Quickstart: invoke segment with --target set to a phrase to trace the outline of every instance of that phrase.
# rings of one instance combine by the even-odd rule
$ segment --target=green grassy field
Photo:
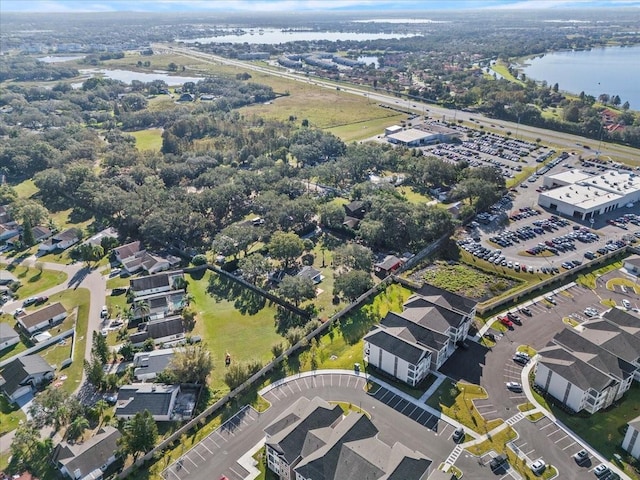
[[[28,198],[32,196],[39,191],[33,182],[34,181],[30,179],[22,182],[18,184],[13,186],[13,188],[16,192],[19,198]]]
[[[272,358],[271,347],[275,344],[286,341],[276,331],[274,321],[277,308],[264,302],[263,298],[253,294],[247,289],[242,288],[235,297],[235,300],[228,300],[229,295],[219,294],[215,298],[207,291],[210,277],[219,277],[215,273],[207,271],[203,277],[197,280],[188,276],[189,285],[188,290],[193,296],[192,308],[197,311],[197,321],[193,334],[201,336],[211,352],[214,363],[214,368],[209,381],[212,390],[228,391],[228,387],[223,382],[225,353],[230,353],[233,361],[243,361],[257,359],[265,364]]]
[[[154,128],[149,129],[131,132],[126,132],[136,138],[136,146],[138,150],[148,150],[159,151],[162,145],[162,129]]]
[[[10,347],[0,350],[0,362],[19,353],[27,349],[26,345],[22,342],[18,342],[18,343]],[[8,325],[16,331],[18,331],[16,326],[16,322],[11,315],[5,314],[0,317],[3,323]]]
[[[26,416],[23,411],[13,404],[9,404],[4,395],[0,395],[0,436],[17,428],[21,421],[26,421]],[[0,462],[0,468],[3,468],[3,462]]]
[[[12,265],[0,264],[1,268],[5,268],[12,273],[20,281],[21,285],[16,292],[18,298],[23,299],[34,295],[38,293],[60,284],[67,280],[67,274],[59,271],[44,269],[41,271],[37,268],[20,265],[14,266]]]
[[[524,86],[524,83],[516,78],[508,71],[508,66],[503,63],[498,62],[491,66],[491,69],[496,72],[507,80],[511,82],[517,83]]]
[[[368,120],[325,129],[332,133],[347,143],[364,140],[375,136],[382,135],[385,128],[406,119],[406,115],[402,114],[391,114],[385,117]]]

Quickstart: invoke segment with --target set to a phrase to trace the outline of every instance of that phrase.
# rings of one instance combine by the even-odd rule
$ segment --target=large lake
[[[378,33],[339,32],[331,31],[300,31],[292,30],[283,31],[279,29],[244,29],[242,31],[214,36],[191,39],[176,39],[176,41],[187,43],[194,43],[198,42],[203,44],[214,43],[239,43],[262,44],[278,44],[299,41],[313,41],[326,40],[330,41],[347,40],[365,41],[368,40],[402,38],[413,36],[412,34]]]
[[[638,83],[640,79],[640,44],[632,47],[613,47],[594,49],[587,51],[573,51],[557,52],[534,58],[527,61],[528,65],[523,70],[528,77],[539,81],[546,80],[550,86],[558,82],[560,90],[576,93],[583,91],[597,98],[600,94],[619,95],[622,102],[628,101],[632,109],[640,110],[640,87]]]

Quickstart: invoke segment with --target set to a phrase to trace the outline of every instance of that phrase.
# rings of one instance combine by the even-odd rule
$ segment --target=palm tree
[[[192,294],[188,293],[185,293],[182,300],[183,306],[190,306],[190,305],[194,300],[195,302],[195,298]]]
[[[105,412],[109,407],[108,403],[104,400],[100,399],[93,407],[93,409],[95,413],[98,417],[99,419],[99,423],[98,427],[102,426],[103,416]]]
[[[82,416],[78,416],[70,424],[67,429],[66,436],[68,440],[74,441],[81,437],[85,430],[89,428],[89,423],[87,419]]]
[[[150,312],[150,306],[148,302],[144,301],[139,301],[135,303],[134,308],[134,312],[137,312],[140,316],[141,317],[143,322],[149,321],[148,320],[148,319]]]

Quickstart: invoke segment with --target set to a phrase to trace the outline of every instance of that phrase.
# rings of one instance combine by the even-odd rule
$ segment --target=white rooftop
[[[400,142],[407,143],[421,140],[422,139],[430,137],[435,134],[432,132],[426,132],[412,128],[389,135],[387,136]]]
[[[555,174],[546,176],[546,178],[554,180],[559,184],[572,184],[580,182],[588,179],[593,176],[578,169],[573,170],[565,171]]]
[[[607,204],[620,199],[624,197],[618,194],[602,190],[588,186],[578,185],[566,185],[552,190],[540,193],[540,197],[545,197],[568,203],[580,208],[587,209]]]

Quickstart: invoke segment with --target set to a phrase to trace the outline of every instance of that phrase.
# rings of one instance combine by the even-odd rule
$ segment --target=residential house
[[[302,278],[307,278],[311,279],[314,284],[320,283],[324,278],[321,272],[311,266],[303,266],[301,270],[295,275]]]
[[[80,241],[80,234],[77,228],[69,228],[52,236],[52,237],[39,245],[38,250],[44,252],[61,251],[66,249]]]
[[[19,235],[19,228],[16,222],[10,222],[6,223],[0,224],[0,241],[5,241],[15,236]]]
[[[413,386],[418,384],[432,371],[437,371],[464,341],[468,335],[469,327],[475,314],[476,302],[467,298],[430,285],[424,285],[404,303],[402,313],[389,312],[381,322],[364,337],[364,356],[367,363]]]
[[[118,262],[123,263],[129,259],[133,258],[135,255],[144,250],[140,241],[134,241],[118,247],[113,249],[113,253],[114,257]]]
[[[640,329],[638,325],[639,319],[625,312],[618,313],[613,311],[605,313],[604,318],[583,323],[584,329],[580,332],[568,328],[558,333],[547,346],[539,351],[539,359],[537,363],[534,382],[568,408],[577,412],[583,410],[592,413],[606,408],[622,397],[630,388],[634,378],[640,378]],[[632,326],[629,317],[636,322]]]
[[[33,236],[35,243],[39,243],[43,241],[48,239],[53,236],[53,232],[47,227],[43,226],[34,226],[32,229]]]
[[[137,297],[149,295],[161,292],[165,292],[173,289],[175,280],[178,278],[184,279],[184,273],[180,270],[160,273],[154,275],[150,275],[133,279],[130,282],[130,289],[134,297]]]
[[[11,272],[5,269],[1,269],[3,270],[0,270],[0,285],[7,285],[13,282],[17,282],[18,278]]]
[[[624,260],[624,267],[627,272],[636,276],[640,277],[640,255],[632,255]]]
[[[387,255],[382,261],[374,264],[374,271],[377,276],[383,278],[393,273],[402,266],[403,263],[402,260],[394,255]]]
[[[141,270],[145,271],[149,274],[153,274],[159,272],[167,270],[179,263],[179,258],[176,264],[177,257],[170,256],[166,258],[154,255],[145,250],[143,250],[132,257],[122,262],[124,269],[131,274]]]
[[[174,349],[159,349],[148,352],[139,352],[134,355],[133,363],[134,371],[134,376],[138,381],[143,382],[147,380],[152,380],[167,367],[174,355]]]
[[[116,418],[129,419],[139,412],[148,410],[156,421],[178,421],[187,419],[192,416],[195,403],[195,395],[191,394],[187,395],[188,398],[182,398],[180,385],[169,385],[150,383],[138,383],[122,386],[118,392],[115,413]]]
[[[430,474],[431,460],[399,443],[389,446],[378,438],[378,429],[366,415],[352,412],[344,417],[340,408],[317,397],[311,400],[302,397],[265,429],[266,439],[267,467],[283,480],[347,480],[382,479],[423,480]]]
[[[343,222],[343,225],[353,229],[357,228],[360,222],[365,216],[369,209],[369,204],[364,201],[356,200],[344,205],[345,214],[345,218]]]
[[[185,331],[182,319],[179,315],[165,318],[144,323],[139,326],[140,330],[130,336],[130,341],[134,347],[143,345],[148,338],[153,338],[155,345],[166,344],[175,344],[185,342]]]
[[[31,334],[40,330],[51,328],[51,327],[64,320],[67,316],[67,312],[64,307],[60,302],[55,302],[31,313],[18,317],[18,323],[23,330],[28,333]]]
[[[6,365],[0,374],[0,388],[10,402],[14,402],[21,397],[31,392],[35,389],[50,381],[54,378],[54,368],[38,355],[26,355],[15,359]]]
[[[122,436],[116,427],[109,426],[102,426],[96,434],[86,441],[78,443],[71,443],[63,441],[55,446],[52,456],[52,460],[62,475],[73,480],[94,480],[101,477],[103,472],[117,459],[118,441]]]
[[[133,303],[132,316],[129,322],[129,328],[138,326],[141,321],[148,321],[161,319],[175,314],[179,312],[184,308],[185,296],[185,289],[167,291],[145,296],[136,297]]]
[[[85,244],[96,246],[102,246],[103,239],[108,238],[117,240],[118,236],[118,233],[116,229],[112,227],[108,227],[98,232],[83,242]]]
[[[5,349],[19,343],[20,337],[18,333],[14,331],[9,324],[4,323],[0,323],[0,350]]]
[[[177,101],[180,102],[191,102],[195,101],[195,97],[193,94],[187,93],[183,93],[178,99]]]
[[[639,416],[628,422],[626,431],[625,436],[622,442],[622,448],[626,451],[632,456],[636,459],[640,459],[640,441],[639,437],[640,427],[640,416]]]

